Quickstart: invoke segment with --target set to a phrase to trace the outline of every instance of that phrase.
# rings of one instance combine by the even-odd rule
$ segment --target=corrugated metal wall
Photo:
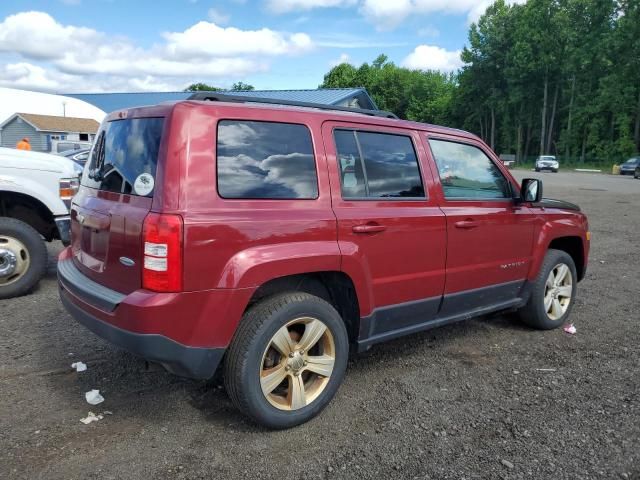
[[[27,123],[16,118],[4,127],[1,132],[1,146],[12,148],[24,137],[28,137],[33,151],[47,151],[47,146],[46,135],[36,131],[32,126]]]

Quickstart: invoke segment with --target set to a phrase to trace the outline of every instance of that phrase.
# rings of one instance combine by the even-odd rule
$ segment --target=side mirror
[[[538,179],[527,178],[522,180],[520,192],[520,202],[526,202],[537,203],[542,200],[543,188],[542,181]]]

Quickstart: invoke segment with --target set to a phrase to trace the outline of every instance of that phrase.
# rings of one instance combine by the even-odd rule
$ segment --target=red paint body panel
[[[478,146],[489,155],[517,190],[517,183],[486,145],[471,134],[441,127],[347,113],[272,106],[187,101],[112,113],[106,121],[127,117],[165,117],[153,199],[102,192],[82,187],[72,207],[72,246],[61,254],[61,259],[73,255],[78,269],[92,280],[127,296],[113,312],[102,311],[74,296],[71,301],[100,320],[131,332],[161,334],[184,345],[203,347],[227,347],[255,289],[267,281],[288,275],[341,270],[353,280],[362,318],[376,309],[517,280],[534,279],[551,240],[564,236],[578,236],[583,240],[585,264],[588,257],[587,218],[579,212],[519,205],[512,201],[456,202],[444,200],[437,170],[427,145],[427,135],[454,139]],[[218,196],[216,177],[216,134],[218,121],[233,119],[269,121],[305,124],[310,131],[315,155],[319,196],[314,200],[228,200]],[[335,126],[410,135],[418,157],[426,194],[425,200],[342,200],[337,158],[332,133]],[[156,293],[141,289],[142,225],[149,211],[180,215],[184,222],[183,265],[184,293]],[[384,226],[384,231],[354,233],[353,226]],[[477,223],[473,229],[460,229],[454,225],[463,220]],[[135,261],[136,267],[125,267],[118,260],[122,255]],[[84,217],[84,226],[79,225],[78,214]]]
[[[435,194],[447,220],[447,257],[445,294],[461,292],[498,284],[526,279],[531,265],[535,227],[538,222],[536,213],[526,205],[516,205],[511,199],[499,200],[475,201],[447,200],[444,196],[442,188],[439,182]],[[487,146],[478,140],[468,139],[464,142],[479,148],[495,162],[515,189],[518,184]],[[428,136],[424,134],[425,149],[435,176],[439,176],[429,148],[426,142]],[[460,139],[450,135],[436,134],[428,137],[456,141]],[[461,222],[469,222],[475,226],[471,228],[459,228],[456,224]]]
[[[81,272],[89,278],[121,293],[129,293],[141,287],[141,261],[132,267],[125,267],[119,260],[122,256],[133,259],[142,259],[142,245],[141,240],[142,224],[151,207],[152,199],[97,190],[82,187],[74,198],[70,210],[72,239],[71,248],[74,255],[74,262]],[[78,220],[80,217],[83,221],[82,226]]]
[[[430,169],[421,161],[425,156],[418,132],[404,129],[374,127],[366,123],[344,122],[326,122],[323,126],[323,134],[327,157],[334,212],[338,222],[338,241],[343,258],[343,270],[349,275],[359,277],[358,294],[360,299],[360,289],[368,293],[360,301],[360,315],[367,316],[376,308],[428,298],[441,297],[445,282],[446,239],[446,220],[434,197],[433,191],[435,187]],[[332,131],[339,128],[400,134],[410,136],[419,159],[422,178],[427,197],[423,200],[355,200],[342,198],[337,155]],[[385,230],[378,233],[366,234],[354,233],[353,226],[371,224],[383,226]]]
[[[586,215],[578,215],[574,212],[568,212],[565,210],[553,208],[537,208],[538,216],[537,228],[534,235],[534,248],[531,266],[527,278],[530,280],[534,280],[544,259],[544,255],[552,241],[559,238],[570,237],[576,237],[580,238],[582,244],[583,262],[585,269],[588,264],[590,245],[590,239],[586,237],[589,230],[588,221]]]

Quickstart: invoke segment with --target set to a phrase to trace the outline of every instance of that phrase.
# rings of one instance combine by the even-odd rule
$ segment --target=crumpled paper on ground
[[[96,415],[92,412],[88,412],[88,416],[79,420],[81,422],[86,425],[96,421],[102,420],[104,417],[102,414]]]
[[[104,398],[101,394],[100,396],[99,390],[94,389],[90,391],[85,393],[85,397],[87,402],[92,405],[96,405],[103,402]]]
[[[112,411],[105,411],[101,414],[96,415],[92,412],[88,412],[88,413],[87,417],[80,419],[80,423],[81,422],[86,425],[96,421],[102,420],[103,419],[105,415],[112,415]]]
[[[78,372],[82,372],[87,370],[87,366],[85,363],[81,362],[75,362],[71,364],[71,368],[75,369]]]
[[[576,334],[577,330],[575,326],[572,324],[568,324],[570,325],[566,325],[563,330],[567,333],[572,335]]]

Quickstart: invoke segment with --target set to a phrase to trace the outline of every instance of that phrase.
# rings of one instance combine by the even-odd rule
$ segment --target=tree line
[[[206,84],[207,83],[198,82],[190,85],[183,90],[186,92],[209,91],[225,91],[226,89],[221,88]],[[231,88],[228,90],[233,91],[252,91],[256,89],[253,85],[249,84],[239,81],[240,82],[233,83]]]
[[[508,5],[502,0],[497,0],[469,30],[468,43],[461,55],[464,65],[459,71],[449,74],[433,71],[411,70],[397,66],[381,55],[370,64],[364,63],[358,67],[345,63],[335,66],[325,76],[320,88],[365,87],[381,109],[392,111],[402,118],[456,127],[476,133],[499,153],[515,154],[519,160],[535,155],[552,154],[581,161],[611,161],[624,159],[640,151],[640,0],[529,0],[526,4]]]

